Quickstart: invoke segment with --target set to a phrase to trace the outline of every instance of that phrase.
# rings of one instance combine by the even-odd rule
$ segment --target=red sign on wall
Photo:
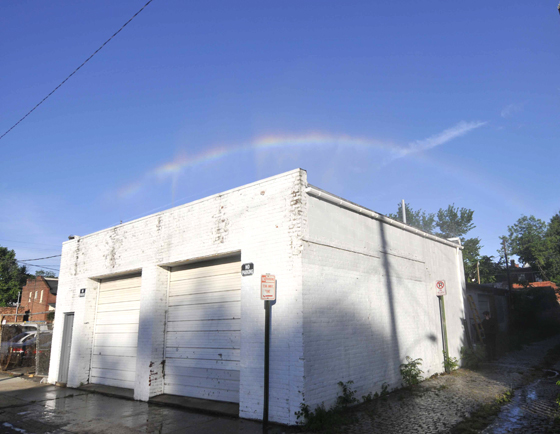
[[[439,280],[437,281],[436,282],[436,295],[438,296],[442,296],[447,295],[445,280]]]
[[[265,275],[261,275],[261,300],[276,300],[276,283],[274,275],[267,274]]]

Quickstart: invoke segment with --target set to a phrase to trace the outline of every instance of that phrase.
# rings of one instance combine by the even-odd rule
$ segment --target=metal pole
[[[264,393],[263,416],[263,427],[267,427],[268,423],[269,415],[269,363],[270,341],[270,331],[271,309],[271,300],[265,300],[265,333],[264,376]]]
[[[481,284],[480,280],[480,276],[479,261],[477,261],[477,270],[478,282],[479,286]]]
[[[22,293],[21,289],[18,295],[18,298],[16,306],[16,310],[15,321],[13,322],[17,322],[17,318],[20,302],[21,297]]]
[[[403,218],[403,223],[407,224],[406,217],[406,208],[405,201],[403,198],[401,201],[402,214]]]
[[[446,321],[444,301],[444,296],[438,296],[439,300],[441,318],[442,330],[443,339],[444,355],[446,359],[449,357],[448,341],[446,325]],[[445,369],[448,374],[450,370],[446,363]],[[443,360],[446,361],[448,360]]]
[[[509,267],[509,263],[507,254],[506,243],[505,239],[504,238],[503,243],[504,253],[505,257],[508,286],[508,299],[509,309],[511,310],[513,306],[512,299],[512,287],[510,274]]]

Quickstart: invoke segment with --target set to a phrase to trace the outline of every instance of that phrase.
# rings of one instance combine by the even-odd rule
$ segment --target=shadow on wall
[[[436,295],[427,292],[424,263],[390,254],[385,225],[379,226],[379,254],[371,255],[359,254],[347,251],[337,253],[337,257],[333,258],[328,247],[309,245],[306,266],[311,267],[317,282],[310,278],[304,282],[304,308],[305,402],[312,408],[324,402],[326,407],[333,405],[340,390],[338,382],[352,381],[358,397],[380,391],[385,382],[390,388],[401,387],[400,364],[406,361],[406,356],[423,359],[422,370],[426,371],[426,375],[443,372],[443,352],[441,318]],[[328,291],[328,297],[322,297],[322,291]],[[305,285],[313,295],[306,294]]]

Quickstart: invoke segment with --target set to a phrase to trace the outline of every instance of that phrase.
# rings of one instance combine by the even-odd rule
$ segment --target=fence
[[[52,324],[33,322],[18,323],[4,324],[2,327],[0,340],[1,344],[0,351],[0,369],[3,371],[9,371],[27,374],[34,374],[40,376],[44,376],[48,375],[50,357],[52,334]]]

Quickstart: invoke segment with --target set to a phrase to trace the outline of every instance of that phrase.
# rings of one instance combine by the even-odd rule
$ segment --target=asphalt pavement
[[[89,433],[94,434],[159,433],[177,433],[202,434],[225,433],[263,434],[262,423],[235,418],[204,414],[142,402],[106,396],[78,389],[62,388],[0,374],[0,433],[35,434]],[[273,426],[267,432],[271,434],[278,434],[285,431],[284,427]]]

